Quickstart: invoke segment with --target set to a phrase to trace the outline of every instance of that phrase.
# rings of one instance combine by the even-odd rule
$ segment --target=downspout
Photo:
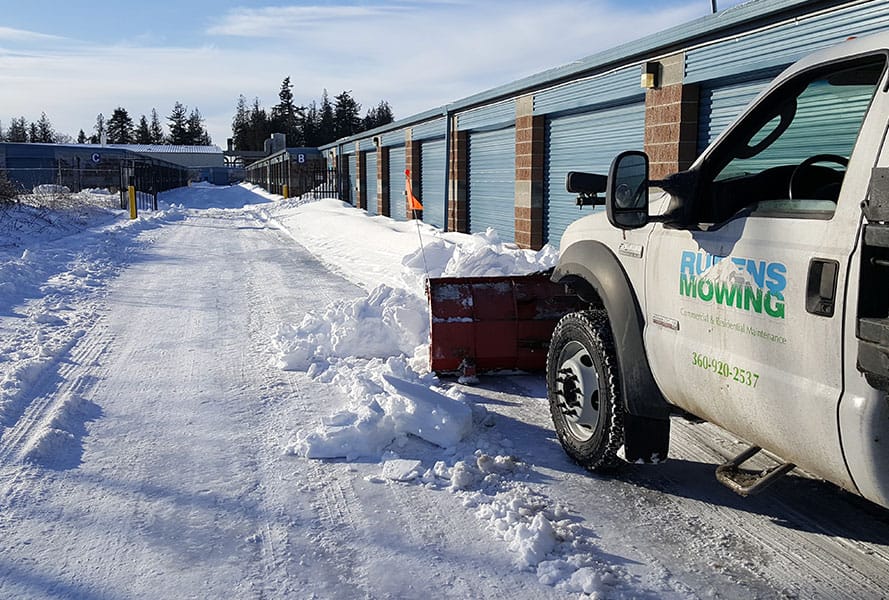
[[[449,192],[449,180],[451,149],[451,111],[445,108],[445,160],[446,166],[444,174],[444,188],[445,192],[444,199],[444,206],[445,210],[443,231],[449,231],[449,207],[451,202]]]

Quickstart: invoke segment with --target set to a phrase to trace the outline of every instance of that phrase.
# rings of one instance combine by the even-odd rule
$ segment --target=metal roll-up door
[[[511,128],[485,132],[471,132],[468,137],[468,197],[469,229],[470,233],[484,232],[488,227],[494,228],[502,241],[511,242],[515,240],[515,128]]]
[[[378,214],[377,189],[377,155],[375,151],[366,152],[365,161],[365,170],[364,179],[366,192],[367,214]]]
[[[406,200],[404,195],[405,185],[405,180],[406,158],[404,145],[396,147],[391,147],[389,151],[389,197],[390,215],[393,219],[400,220],[407,220]]]
[[[444,230],[446,225],[445,179],[446,165],[446,145],[444,139],[422,141],[421,146],[421,194],[419,199],[423,206],[423,221]]]
[[[355,205],[355,189],[356,183],[355,179],[356,169],[356,154],[349,154],[348,157],[347,167],[348,171],[345,176],[345,183],[347,188],[340,197],[345,201]]]
[[[579,209],[576,204],[576,195],[568,193],[564,187],[568,171],[579,171],[607,175],[611,162],[618,153],[627,150],[642,150],[644,145],[645,106],[643,101],[632,104],[590,112],[551,118],[546,123],[544,226],[544,242],[557,246],[567,226],[575,220],[591,213],[591,207]]]
[[[718,85],[719,84],[706,84],[701,86],[699,98],[699,111],[697,149],[700,155],[707,147],[746,107],[770,82],[772,77]]]

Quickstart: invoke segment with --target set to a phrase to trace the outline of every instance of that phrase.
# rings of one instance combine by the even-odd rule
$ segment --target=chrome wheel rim
[[[556,392],[560,409],[568,429],[573,436],[580,441],[586,441],[593,437],[600,415],[599,378],[591,355],[585,346],[579,342],[573,341],[566,344],[560,352],[556,382]]]

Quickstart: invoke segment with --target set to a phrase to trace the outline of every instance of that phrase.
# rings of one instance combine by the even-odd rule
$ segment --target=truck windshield
[[[866,113],[882,75],[885,59],[881,57],[852,65],[846,64],[802,76],[776,90],[740,124],[714,158],[714,165],[723,164],[711,180],[712,217],[725,218],[744,207],[795,212],[808,211],[833,213],[847,164]]]

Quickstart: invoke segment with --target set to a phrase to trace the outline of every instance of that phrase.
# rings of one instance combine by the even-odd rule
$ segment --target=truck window
[[[703,193],[700,206],[700,222],[720,223],[742,210],[751,215],[823,218],[830,218],[834,211],[847,164],[865,116],[885,67],[883,56],[849,64],[845,63],[799,76],[776,89],[733,130],[702,168]]]

